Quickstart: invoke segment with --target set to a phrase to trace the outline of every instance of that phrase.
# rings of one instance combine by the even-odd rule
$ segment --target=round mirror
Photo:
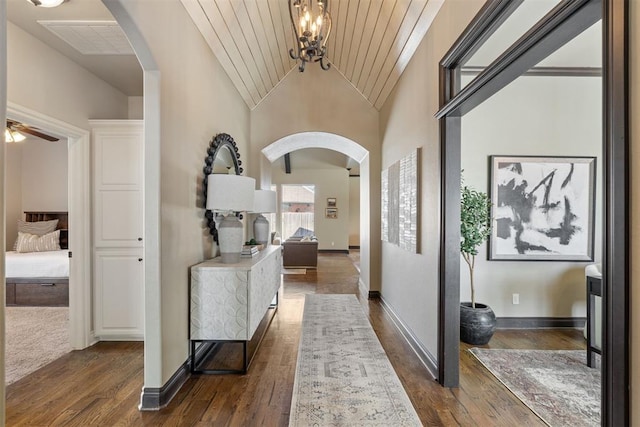
[[[207,191],[208,181],[208,175],[213,174],[232,174],[241,175],[243,171],[242,164],[236,143],[232,137],[225,133],[215,135],[210,142],[205,160],[205,164],[203,169],[204,175],[203,185],[204,197],[204,207],[206,208]],[[205,210],[205,216],[210,233],[217,244],[218,236],[214,214],[211,210]]]

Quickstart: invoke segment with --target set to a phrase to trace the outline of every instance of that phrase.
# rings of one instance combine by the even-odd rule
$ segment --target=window
[[[314,235],[315,189],[314,185],[282,185],[281,187],[282,196],[281,207],[281,229],[283,239],[293,236]]]

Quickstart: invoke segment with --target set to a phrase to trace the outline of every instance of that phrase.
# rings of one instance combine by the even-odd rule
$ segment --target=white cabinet
[[[92,129],[93,183],[93,255],[94,299],[94,332],[98,340],[143,340],[144,297],[143,232],[143,122],[139,120],[95,120],[90,122]]]
[[[139,340],[143,339],[144,306],[143,281],[144,273],[141,253],[141,249],[104,249],[96,251],[94,268],[95,280],[95,334],[101,339],[121,340],[126,339]]]
[[[142,121],[92,121],[92,130],[94,169],[94,201],[95,213],[94,236],[96,247],[141,247],[143,234],[143,142]]]

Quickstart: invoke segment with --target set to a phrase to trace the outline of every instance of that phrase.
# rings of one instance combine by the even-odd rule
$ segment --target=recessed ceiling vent
[[[84,55],[135,55],[128,40],[119,25],[114,21],[62,21],[40,20],[37,22],[42,25]]]

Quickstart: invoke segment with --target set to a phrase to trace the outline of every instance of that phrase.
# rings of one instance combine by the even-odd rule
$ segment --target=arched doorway
[[[260,166],[260,174],[259,183],[261,188],[267,188],[271,183],[270,167],[272,163],[286,154],[298,150],[308,148],[321,148],[336,151],[351,158],[360,164],[360,198],[361,202],[360,215],[360,252],[361,272],[359,286],[364,295],[372,296],[380,292],[377,288],[379,272],[376,266],[380,263],[372,263],[372,259],[379,258],[379,241],[371,242],[371,204],[369,151],[356,142],[342,136],[325,132],[301,132],[278,139],[262,149],[263,156]]]

